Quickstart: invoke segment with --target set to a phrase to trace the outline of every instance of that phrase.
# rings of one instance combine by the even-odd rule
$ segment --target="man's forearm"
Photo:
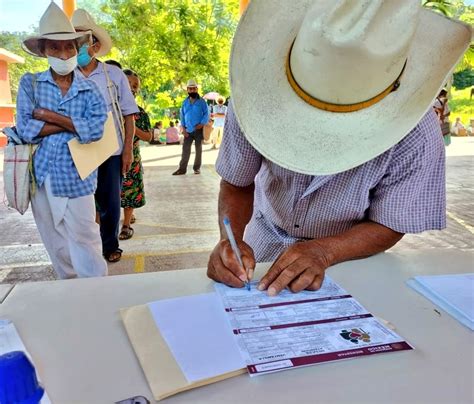
[[[45,123],[42,128],[39,134],[39,136],[44,137],[54,134],[61,133],[59,132],[63,132],[66,130],[62,127],[54,124],[46,123]]]
[[[59,127],[62,129],[59,131],[65,131],[73,133],[77,133],[72,120],[70,117],[63,115],[47,109],[40,108],[33,110],[33,118],[46,122],[47,125],[51,125],[54,127]],[[45,135],[52,134],[50,133],[46,133]]]
[[[356,225],[347,231],[336,236],[319,239],[313,241],[326,252],[329,266],[342,262],[350,260],[368,257],[386,250],[395,245],[404,235],[378,223],[368,221]]]
[[[226,215],[231,223],[235,238],[241,241],[246,225],[250,221],[253,211],[254,189],[254,183],[246,187],[237,187],[221,179],[218,204],[219,220],[219,226],[221,235],[221,239],[227,239],[227,235],[223,223],[223,219]]]

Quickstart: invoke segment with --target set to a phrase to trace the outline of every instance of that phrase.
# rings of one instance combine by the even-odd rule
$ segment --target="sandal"
[[[132,224],[136,222],[136,218],[135,215],[132,214],[130,222]]]
[[[123,225],[121,231],[119,235],[119,240],[126,240],[131,239],[134,233],[134,229],[129,226],[125,225]]]
[[[120,261],[122,254],[123,250],[119,248],[116,249],[116,250],[106,254],[104,254],[104,258],[110,263],[114,263]]]

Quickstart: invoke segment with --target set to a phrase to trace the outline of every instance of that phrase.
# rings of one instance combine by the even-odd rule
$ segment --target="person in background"
[[[212,145],[211,149],[217,149],[220,144],[222,140],[224,126],[225,118],[227,112],[227,108],[224,104],[225,99],[221,95],[217,99],[217,105],[213,105],[212,117],[214,120],[214,125],[213,123],[214,128],[213,132],[211,136],[211,141]]]
[[[75,73],[78,50],[81,45],[89,41],[89,33],[76,33],[67,15],[52,1],[39,22],[40,35],[26,39],[23,43],[28,52],[36,56],[47,58],[50,68],[42,73],[34,74],[27,73],[20,80],[17,99],[17,133],[26,143],[39,145],[33,156],[34,176],[37,188],[31,199],[31,203],[34,219],[55,271],[59,278],[87,277],[107,275],[107,265],[102,255],[99,228],[95,220],[94,192],[97,185],[97,169],[83,180],[79,176],[68,147],[68,142],[73,138],[84,144],[94,142],[102,138],[104,125],[107,117],[106,105],[100,92],[95,83],[85,80]]]
[[[111,65],[113,65],[117,67],[122,70],[122,66],[119,62],[115,60],[109,59],[110,60],[106,60],[104,63]]]
[[[460,117],[457,117],[456,120],[451,129],[451,131],[454,135],[459,136],[466,136],[466,129],[462,122]]]
[[[82,46],[79,51],[78,58],[79,69],[76,70],[77,75],[92,81],[96,83],[106,101],[107,108],[113,115],[118,141],[120,146],[118,151],[98,167],[98,183],[95,195],[97,208],[99,212],[103,254],[107,261],[111,263],[119,261],[122,255],[122,251],[119,247],[119,234],[121,201],[120,197],[123,177],[130,169],[133,158],[132,152],[135,127],[134,117],[139,111],[130,88],[128,80],[120,68],[100,62],[97,57],[108,54],[112,46],[111,38],[105,30],[94,22],[93,18],[84,9],[78,9],[73,13],[72,22],[77,32],[90,31],[92,35],[90,42]]]
[[[177,119],[174,121],[175,125],[175,126],[178,130],[181,135],[182,133],[182,126],[179,120]]]
[[[470,123],[468,127],[467,126],[467,130],[468,136],[474,136],[474,118],[470,118]]]
[[[122,184],[121,201],[121,206],[124,210],[124,215],[123,224],[119,236],[119,240],[126,240],[131,238],[134,234],[134,230],[130,225],[135,222],[134,210],[145,205],[145,197],[143,177],[143,169],[140,152],[140,140],[148,142],[152,140],[153,136],[149,117],[143,108],[139,106],[139,113],[135,115],[135,133],[133,145],[133,161],[131,165],[131,169],[127,172]],[[128,79],[132,93],[136,97],[140,89],[140,80],[137,74],[129,69],[125,69],[124,72]]]
[[[153,139],[151,143],[152,144],[163,144],[161,140],[162,133],[163,129],[163,126],[162,121],[157,121],[154,126],[152,131],[153,133]]]
[[[181,110],[181,121],[183,129],[184,140],[181,160],[178,169],[171,175],[182,175],[186,174],[188,164],[191,152],[191,147],[194,140],[195,143],[195,158],[193,168],[195,174],[200,174],[202,154],[203,128],[209,121],[209,113],[207,105],[204,99],[199,96],[197,83],[193,80],[187,81],[187,88],[188,96],[183,103]]]
[[[166,131],[166,144],[169,145],[174,145],[181,144],[181,139],[183,136],[179,134],[179,132],[175,125],[173,121],[170,121],[169,126]]]
[[[450,122],[449,117],[451,112],[448,103],[447,91],[444,89],[442,89],[437,97],[434,102],[433,107],[438,117],[444,142],[446,146],[449,146],[451,142],[450,129]]]

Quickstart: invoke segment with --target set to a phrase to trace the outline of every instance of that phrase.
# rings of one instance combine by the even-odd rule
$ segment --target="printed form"
[[[230,322],[243,359],[251,376],[308,365],[381,353],[413,349],[408,343],[395,333],[384,326],[350,295],[329,277],[326,275],[321,289],[315,292],[305,291],[296,294],[284,289],[278,296],[270,297],[264,292],[258,291],[256,287],[259,282],[252,282],[251,290],[231,288],[221,284],[216,284],[215,288],[222,301]]]

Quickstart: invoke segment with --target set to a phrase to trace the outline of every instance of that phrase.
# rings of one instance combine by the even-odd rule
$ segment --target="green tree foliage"
[[[25,59],[25,64],[9,64],[9,75],[12,93],[12,97],[15,102],[18,86],[21,76],[28,72],[37,72],[46,70],[48,66],[46,59],[33,56],[24,51],[21,46],[22,41],[29,36],[31,36],[31,34],[16,32],[18,33],[0,32],[0,47],[12,52]]]
[[[113,38],[117,58],[123,66],[135,70],[141,78],[144,102],[157,104],[162,108],[179,106],[185,95],[184,90],[186,81],[192,77],[202,85],[202,92],[216,91],[224,95],[229,95],[228,72],[228,61],[231,43],[238,19],[238,0],[108,0],[102,8],[104,24]]]
[[[474,69],[470,68],[468,68],[461,71],[454,73],[453,82],[453,87],[457,90],[461,90],[469,87],[474,86]]]
[[[422,0],[422,5],[424,7],[443,14],[451,18],[458,19],[471,25],[474,25],[474,6],[465,4],[464,0]],[[457,73],[470,68],[474,68],[474,44],[471,43],[463,58],[455,69]]]

